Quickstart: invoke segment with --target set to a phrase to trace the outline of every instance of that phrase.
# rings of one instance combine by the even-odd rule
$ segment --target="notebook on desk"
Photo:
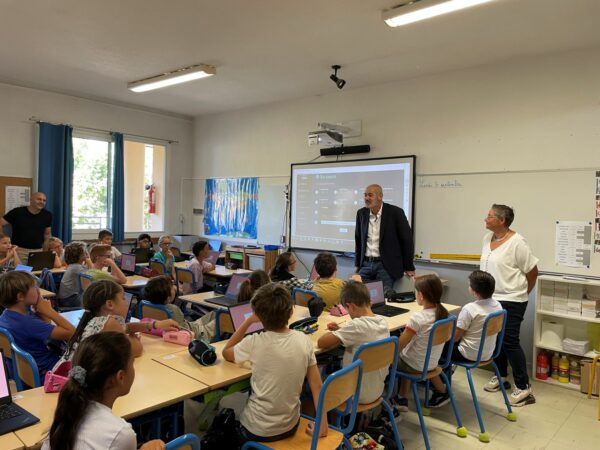
[[[34,424],[40,421],[38,418],[19,406],[13,403],[11,394],[5,357],[1,349],[0,351],[0,427],[0,435],[2,435]]]
[[[249,274],[233,274],[232,276],[226,292],[224,296],[217,297],[206,299],[206,301],[211,303],[216,304],[221,306],[230,307],[238,303],[238,295],[242,284],[247,278]]]
[[[230,307],[229,310],[231,317],[234,329],[237,331],[242,324],[247,318],[251,316],[253,312],[250,303],[242,303]],[[245,334],[250,334],[256,332],[261,331],[265,328],[261,322],[256,322],[249,327]]]
[[[45,268],[54,268],[55,253],[52,251],[41,251],[39,252],[30,252],[28,255],[27,265],[33,267],[33,270],[36,271],[41,270]]]
[[[383,284],[380,280],[375,282],[365,283],[371,299],[371,308],[373,313],[387,317],[391,317],[402,314],[409,311],[408,309],[396,307],[390,305],[386,305],[385,300]]]

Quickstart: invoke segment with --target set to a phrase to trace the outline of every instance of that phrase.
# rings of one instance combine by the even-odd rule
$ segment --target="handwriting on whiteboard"
[[[448,189],[463,188],[463,184],[456,179],[440,180],[430,180],[423,178],[419,178],[419,182],[418,187],[420,188],[433,189]]]

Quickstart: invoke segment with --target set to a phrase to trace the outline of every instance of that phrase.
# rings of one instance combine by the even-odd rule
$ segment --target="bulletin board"
[[[12,177],[0,176],[0,215],[3,216],[9,211],[6,211],[6,193],[7,187],[14,186],[25,187],[29,187],[31,194],[32,184],[32,178]]]

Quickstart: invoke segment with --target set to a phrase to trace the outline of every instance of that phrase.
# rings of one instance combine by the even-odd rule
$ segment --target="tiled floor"
[[[431,415],[425,419],[432,449],[506,449],[591,450],[600,450],[600,421],[596,421],[597,397],[589,400],[584,394],[566,389],[534,381],[533,388],[537,403],[514,409],[518,417],[516,422],[509,422],[505,417],[507,412],[503,402],[501,393],[488,393],[483,390],[483,386],[490,376],[490,372],[479,370],[474,371],[474,381],[482,410],[485,426],[491,437],[491,442],[486,444],[478,440],[479,427],[469,391],[464,369],[458,369],[453,378],[454,391],[463,423],[468,428],[468,437],[460,438],[455,435],[456,423],[450,404],[438,409],[433,409]],[[417,415],[411,401],[409,413],[403,413],[403,419],[398,425],[406,450],[424,449]]]

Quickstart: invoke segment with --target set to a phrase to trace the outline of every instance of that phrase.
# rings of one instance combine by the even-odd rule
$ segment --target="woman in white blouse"
[[[483,389],[492,392],[500,390],[500,382],[504,382],[505,389],[510,389],[510,383],[506,381],[508,365],[511,365],[515,387],[509,399],[513,405],[520,406],[535,402],[531,389],[527,372],[525,355],[520,344],[520,329],[528,303],[528,296],[535,285],[538,274],[537,264],[539,260],[532,253],[523,236],[509,228],[515,218],[513,209],[505,205],[493,204],[485,220],[486,227],[489,231],[484,237],[480,265],[480,269],[490,273],[495,279],[496,286],[493,298],[498,301],[507,312],[506,327],[502,349],[496,362],[503,380],[499,380],[494,376]]]

